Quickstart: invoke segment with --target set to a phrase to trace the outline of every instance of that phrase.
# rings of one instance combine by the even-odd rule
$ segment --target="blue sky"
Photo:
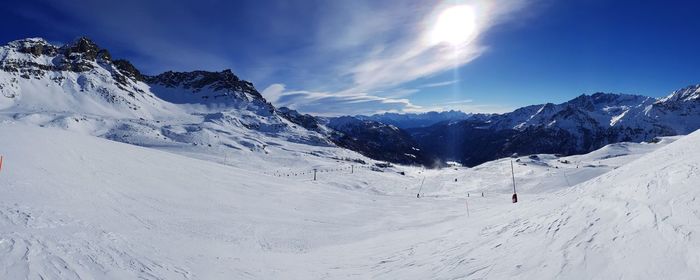
[[[700,24],[695,18],[700,6],[696,1],[512,0],[461,0],[439,1],[401,0],[305,1],[301,0],[205,1],[26,1],[8,0],[2,9],[0,40],[4,42],[27,37],[42,37],[57,43],[67,42],[81,35],[87,35],[112,52],[113,56],[130,60],[145,73],[154,74],[168,70],[219,70],[230,68],[242,78],[249,80],[273,103],[320,115],[363,114],[385,111],[408,112],[455,109],[471,112],[503,112],[525,105],[549,102],[561,102],[581,94],[601,91],[640,94],[657,97],[669,94],[672,90],[700,82],[698,46],[700,42]],[[473,10],[475,31],[466,41],[455,44],[429,42],[442,12],[452,7],[467,5]]]

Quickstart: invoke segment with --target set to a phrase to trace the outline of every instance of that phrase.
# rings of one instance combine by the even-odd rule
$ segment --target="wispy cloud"
[[[266,0],[233,2],[212,0],[182,1],[152,0],[93,1],[79,0],[61,1],[37,0],[35,7],[18,7],[14,9],[37,11],[23,15],[31,22],[42,25],[53,34],[89,35],[96,38],[100,44],[115,50],[114,55],[131,59],[147,73],[169,70],[216,70],[231,68],[244,79],[250,79],[259,86],[266,86],[278,96],[267,96],[278,105],[289,105],[302,111],[327,114],[365,113],[369,112],[418,110],[422,107],[408,101],[431,88],[449,85],[455,81],[408,86],[409,81],[424,80],[471,62],[489,49],[480,39],[495,26],[512,18],[515,12],[521,11],[530,0],[462,0],[440,1],[408,0],[302,1],[292,4],[286,0]],[[462,44],[456,46],[432,42],[428,39],[437,14],[450,5],[468,4],[474,9],[477,33]]]
[[[413,105],[408,99],[382,97],[373,95],[343,95],[327,92],[318,92],[299,90],[287,90],[285,84],[273,84],[264,89],[262,93],[268,100],[277,106],[283,107],[287,107],[307,113],[323,116],[351,115],[358,114],[371,114],[381,111],[392,111],[397,112],[409,110],[421,110],[420,106]]]
[[[431,83],[421,85],[420,87],[424,88],[428,88],[441,87],[455,84],[459,82],[459,80],[455,80],[457,79],[453,80],[445,81],[441,82]]]
[[[432,76],[461,66],[477,58],[487,50],[487,46],[481,44],[480,37],[494,26],[506,20],[509,15],[523,8],[526,4],[526,0],[505,0],[496,2],[487,0],[462,1],[472,6],[477,14],[476,21],[478,32],[473,38],[459,45],[436,44],[428,39],[436,15],[447,7],[454,4],[430,5],[423,1],[405,2],[394,2],[389,8],[372,6],[374,1],[352,1],[351,7],[343,6],[341,14],[348,14],[340,20],[334,19],[328,20],[319,33],[316,47],[323,53],[340,53],[344,54],[333,59],[334,65],[327,73],[341,78],[331,86],[325,85],[325,94],[335,96],[340,99],[358,99],[379,101],[392,100],[382,94],[393,91],[400,94],[388,97],[402,97],[416,94],[420,89],[411,89],[407,91],[399,86],[408,82]],[[380,109],[374,113],[384,111],[414,111],[422,108],[407,102],[393,103],[395,105],[405,104],[404,108],[393,106],[371,106]],[[324,111],[296,98],[300,103],[288,104],[301,110]],[[427,88],[445,86],[458,82],[454,80],[423,85],[419,88]],[[297,91],[288,93],[282,91],[281,95],[292,94],[298,97],[301,93]],[[328,16],[339,14],[331,11]],[[300,84],[302,88],[308,85]],[[326,104],[314,103],[322,106]]]

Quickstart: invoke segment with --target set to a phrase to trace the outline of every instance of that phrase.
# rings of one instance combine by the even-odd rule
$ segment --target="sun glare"
[[[448,43],[454,46],[457,46],[466,43],[472,39],[477,32],[476,19],[474,9],[468,5],[460,5],[447,8],[440,13],[430,33],[430,39],[432,44]]]

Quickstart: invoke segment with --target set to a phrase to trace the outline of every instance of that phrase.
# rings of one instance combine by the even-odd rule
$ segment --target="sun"
[[[459,5],[444,9],[438,16],[434,24],[430,33],[430,40],[432,44],[448,43],[454,46],[457,46],[468,42],[473,38],[477,31],[476,16],[472,6],[466,5]]]

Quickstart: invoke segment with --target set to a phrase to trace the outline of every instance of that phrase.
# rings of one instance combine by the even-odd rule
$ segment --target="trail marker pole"
[[[0,156],[0,172],[2,170],[3,160],[3,156]]]
[[[419,188],[419,190],[417,194],[417,198],[420,198],[420,193],[422,189],[425,179],[425,177],[424,177]]]
[[[515,180],[514,175],[514,168],[513,161],[511,158],[511,168],[512,174],[513,190],[514,192],[512,198],[512,203],[516,203],[518,202],[516,188]]]
[[[313,181],[316,181],[316,177],[317,169],[313,169],[314,172]]]
[[[564,176],[569,187],[571,187],[571,184],[568,178],[568,176],[567,176],[565,171],[563,169],[562,172]]]
[[[351,174],[355,173],[354,172],[354,165],[351,165]]]
[[[469,218],[470,214],[468,204],[468,200],[469,199],[465,200],[465,203],[468,216]]]

